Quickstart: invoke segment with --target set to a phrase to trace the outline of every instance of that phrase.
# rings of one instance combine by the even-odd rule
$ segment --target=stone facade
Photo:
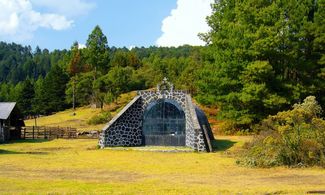
[[[142,144],[142,114],[143,116],[142,102],[140,96],[136,96],[127,106],[104,127],[103,131],[100,137],[99,144],[101,147],[110,146],[138,146]]]
[[[186,123],[185,126],[185,145],[196,151],[207,151],[208,149],[206,139],[211,139],[211,136],[205,136],[204,132],[200,125],[195,108],[192,102],[191,96],[184,91],[174,90],[171,84],[167,83],[169,88],[170,89],[162,88],[162,86],[158,86],[156,91],[138,91],[138,95],[117,115],[104,127],[99,139],[99,145],[103,148],[109,146],[138,146],[143,145],[143,134],[142,125],[145,111],[149,105],[163,99],[171,100],[175,102],[181,107],[185,114]],[[162,83],[166,85],[166,80]]]

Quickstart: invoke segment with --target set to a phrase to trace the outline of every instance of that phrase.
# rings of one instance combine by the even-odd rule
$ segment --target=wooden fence
[[[27,127],[22,127],[21,134],[21,138],[26,139],[56,139],[60,138],[67,139],[72,139],[77,138],[77,130],[76,128],[66,127],[56,127],[36,126],[25,126]]]

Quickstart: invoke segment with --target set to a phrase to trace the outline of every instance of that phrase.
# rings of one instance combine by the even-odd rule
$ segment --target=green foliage
[[[119,96],[121,94],[130,90],[129,86],[133,86],[131,84],[131,77],[133,73],[133,68],[129,67],[124,68],[117,66],[111,69],[107,74],[101,77],[95,82],[94,87],[97,93],[99,93],[99,97],[101,97],[100,102],[110,103],[116,100]]]
[[[6,83],[0,83],[0,101],[11,101],[13,98],[14,85]]]
[[[65,82],[67,78],[59,76],[62,80],[58,82],[58,85],[52,83],[56,80],[46,81],[43,87],[43,79],[49,72],[52,66],[64,67],[65,61],[65,57],[67,53],[66,49],[61,51],[57,50],[50,52],[46,49],[41,50],[38,46],[33,53],[31,46],[24,47],[15,43],[9,44],[0,41],[0,101],[15,101],[25,116],[37,114],[46,114],[50,112],[57,111],[64,108],[65,105],[59,100],[57,104],[53,104],[55,96],[50,98],[46,93],[55,88],[60,88],[65,87]],[[60,94],[59,97],[65,97]],[[51,102],[47,102],[51,99]]]
[[[147,57],[142,59],[143,66],[138,69],[137,73],[142,75],[142,80],[144,78],[145,88],[154,87],[158,83],[165,77],[169,78],[170,81],[174,83],[176,88],[180,89],[189,90],[194,93],[196,92],[196,87],[193,81],[196,80],[196,71],[203,65],[203,60],[200,55],[201,47],[193,47],[190,53],[184,53],[183,56],[179,53],[175,52],[178,51],[174,48],[170,48],[170,54],[158,53],[153,52],[153,53]],[[181,50],[180,51],[184,50],[189,52],[185,49],[181,47],[177,49]],[[162,52],[166,52],[166,48],[161,48]],[[174,53],[173,50],[176,50]]]
[[[29,47],[25,47],[15,44],[0,43],[0,101],[15,101],[24,102],[22,97],[31,97],[31,110],[28,103],[20,103],[22,110],[30,110],[28,114],[48,114],[71,106],[74,98],[77,106],[92,104],[99,106],[115,101],[120,94],[128,91],[145,89],[154,87],[165,77],[175,84],[175,88],[187,90],[202,104],[218,107],[218,118],[227,121],[220,126],[225,134],[252,133],[253,126],[268,116],[287,109],[295,102],[301,101],[305,97],[309,95],[315,95],[321,104],[325,103],[324,93],[325,83],[325,59],[324,55],[325,31],[323,22],[324,14],[324,0],[314,1],[308,0],[279,2],[281,1],[251,0],[245,1],[221,0],[213,4],[213,13],[207,20],[212,29],[209,33],[201,35],[207,42],[209,46],[201,47],[195,47],[187,45],[179,47],[165,47],[133,48],[133,49],[109,47],[107,38],[98,25],[89,34],[85,49],[80,49],[76,41],[69,50],[57,50],[50,52],[46,49],[41,50],[38,46],[34,51]],[[24,81],[29,77],[34,90],[24,90]]]
[[[260,135],[256,137],[254,141],[246,146],[246,151],[243,156],[242,163],[247,165],[265,167],[284,165],[291,166],[312,166],[317,165],[325,167],[325,120],[319,117],[322,111],[314,96],[310,96],[305,99],[303,103],[294,105],[292,110],[280,112],[276,115],[270,116],[255,127],[256,131],[261,131]]]
[[[75,102],[77,106],[82,106],[87,105],[91,102],[92,92],[93,73],[91,72],[87,72],[89,73],[82,73],[75,76],[76,77],[71,78],[67,85],[66,92],[65,90],[66,98],[66,102],[71,105],[73,96],[73,85],[75,85]]]
[[[43,84],[43,90],[44,94],[42,94],[43,98],[43,105],[42,105],[44,113],[47,114],[57,111],[62,110],[66,108],[65,99],[65,95],[66,85],[68,81],[68,75],[61,68],[57,66],[53,66],[50,71],[45,78]]]
[[[33,100],[32,101],[32,109],[34,114],[45,114],[46,112],[44,108],[43,103],[46,102],[45,95],[44,97],[45,92],[44,79],[41,77],[39,77],[37,81],[34,84],[34,89],[35,95]]]
[[[219,123],[218,129],[220,134],[230,135],[234,135],[235,134],[239,131],[236,127],[236,123],[234,121],[228,120],[223,121],[220,125]]]
[[[96,101],[100,103],[102,108],[104,103],[110,103],[114,101],[118,98],[121,93],[127,92],[132,90],[134,85],[137,85],[132,83],[133,69],[130,67],[125,67],[125,68],[117,66],[112,68],[106,75],[101,76],[95,80],[93,80],[94,72],[90,72],[78,74],[77,76],[73,77],[67,85],[66,94],[66,102],[70,104],[72,101],[73,83],[75,83],[75,95],[76,105],[81,106],[90,104],[93,100],[93,95],[95,92]]]
[[[222,0],[213,4],[213,13],[208,19],[208,23],[212,29],[209,33],[201,35],[208,42],[207,60],[202,69],[198,71],[196,84],[198,88],[197,98],[201,103],[218,105],[221,110],[220,118],[233,120],[239,129],[251,129],[252,125],[257,123],[270,114],[274,114],[281,110],[287,109],[293,103],[299,101],[308,95],[316,95],[320,102],[324,105],[324,71],[323,67],[324,61],[324,47],[319,45],[324,43],[325,25],[319,21],[324,20],[324,0],[318,1],[311,0],[295,1],[260,1],[252,0],[244,1]]]
[[[91,103],[95,104],[96,106],[99,104],[103,107],[103,97],[102,95],[96,86],[96,79],[100,76],[104,74],[108,70],[109,62],[109,54],[107,38],[103,33],[100,27],[97,25],[88,37],[88,39],[86,45],[87,46],[85,54],[86,61],[89,65],[92,72],[93,70],[93,77],[92,96]]]
[[[94,116],[87,121],[87,123],[91,125],[104,124],[108,122],[112,119],[111,113],[109,112],[102,112],[99,114]]]
[[[96,26],[90,34],[86,43],[87,47],[82,49],[78,48],[78,42],[74,42],[70,50],[55,50],[50,52],[46,49],[41,50],[38,46],[33,52],[30,46],[26,47],[15,44],[0,43],[0,101],[18,101],[22,110],[26,111],[25,115],[36,114],[40,114],[45,115],[72,106],[73,96],[75,97],[75,106],[82,106],[96,103],[95,104],[103,107],[104,103],[109,103],[117,100],[120,94],[128,91],[145,89],[153,87],[165,77],[172,81],[178,89],[184,89],[194,93],[196,92],[196,84],[192,81],[196,79],[196,71],[203,66],[204,60],[201,56],[201,51],[205,48],[186,45],[176,48],[161,47],[137,48],[130,50],[126,48],[109,48],[107,38],[103,33],[100,27]],[[32,85],[26,88],[24,83],[27,77]]]
[[[126,66],[132,67],[136,69],[141,66],[141,62],[139,58],[138,57],[135,52],[126,50],[128,51],[117,50],[113,55],[112,59],[110,63],[112,67],[120,66],[123,67],[128,67]]]
[[[109,53],[108,52],[108,45],[107,38],[103,33],[100,27],[97,24],[89,36],[86,44],[87,48],[86,52],[86,56],[87,62],[93,70],[103,72],[107,70]]]
[[[74,43],[71,49],[71,55],[67,70],[67,71],[70,75],[74,76],[79,73],[83,71],[85,71],[86,68],[84,62],[83,64],[84,59],[82,58],[84,58],[80,49],[79,48],[78,42],[74,42]]]
[[[21,86],[18,92],[17,93],[16,100],[18,108],[19,108],[24,116],[25,116],[33,114],[32,102],[35,95],[34,87],[30,80],[28,79],[21,83]]]
[[[9,44],[8,43],[0,42],[0,82],[10,82],[16,84],[27,79],[28,78],[32,80],[36,79],[40,76],[45,77],[51,67],[51,65],[58,64],[58,61],[66,54],[66,50],[60,51],[56,50],[52,52],[50,52],[46,49],[41,50],[38,46],[33,53],[31,46],[24,47],[18,44],[13,43]]]

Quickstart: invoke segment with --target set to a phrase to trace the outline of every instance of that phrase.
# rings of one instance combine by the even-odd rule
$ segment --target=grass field
[[[325,191],[325,170],[320,168],[291,169],[284,167],[265,169],[250,168],[237,166],[231,152],[244,143],[242,142],[251,138],[248,137],[219,137],[218,143],[220,147],[216,153],[172,152],[156,152],[133,149],[132,150],[96,149],[97,140],[59,140],[47,141],[43,140],[31,141],[23,141],[0,145],[0,194],[93,194],[97,193],[108,194],[236,194],[303,194],[309,191]]]

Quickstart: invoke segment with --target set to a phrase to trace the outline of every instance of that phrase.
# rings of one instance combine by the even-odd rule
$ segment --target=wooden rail
[[[76,128],[66,127],[56,127],[36,126],[25,126],[27,127],[22,127],[21,134],[21,138],[26,139],[56,139],[60,138],[67,139],[72,139],[77,138],[77,130]]]

